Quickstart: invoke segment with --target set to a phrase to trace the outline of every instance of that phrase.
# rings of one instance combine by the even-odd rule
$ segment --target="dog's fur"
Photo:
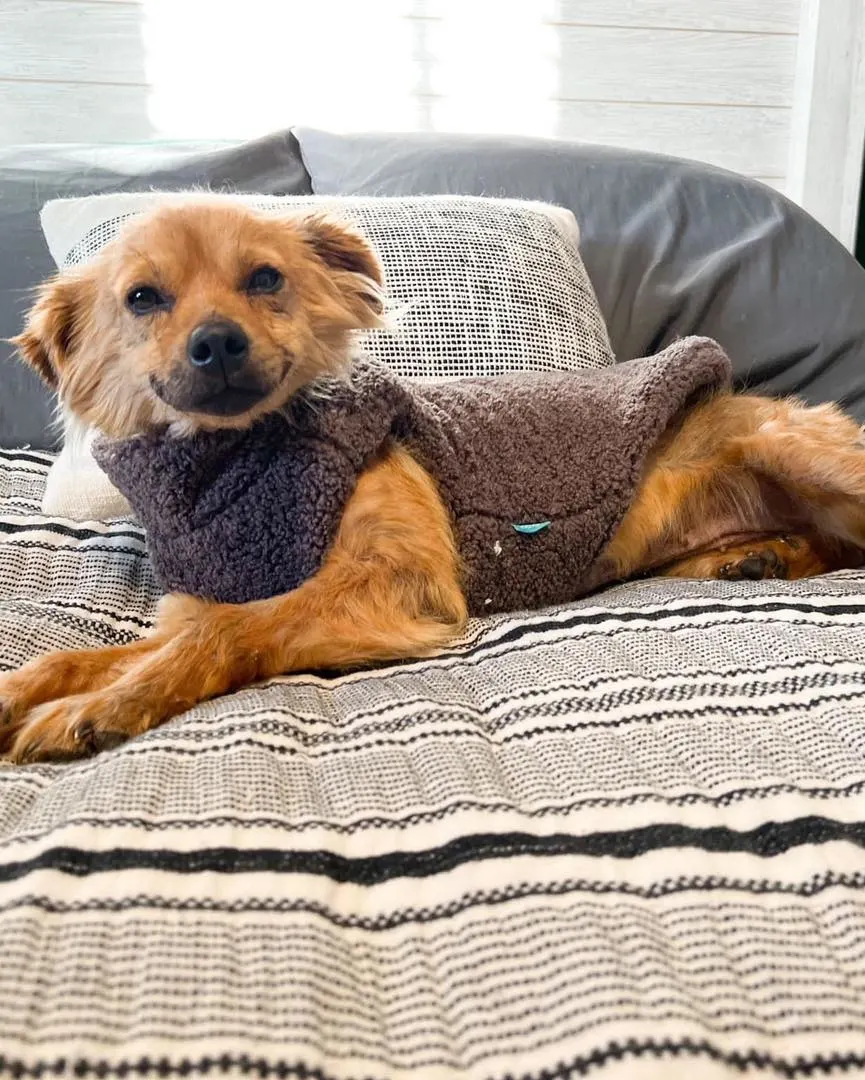
[[[135,222],[87,267],[62,274],[43,286],[16,345],[23,358],[57,391],[66,409],[111,436],[128,436],[166,423],[181,433],[222,426],[243,427],[285,404],[300,387],[343,370],[350,360],[350,330],[379,325],[382,275],[378,260],[361,237],[324,217],[279,221],[236,206],[204,202],[161,210]],[[48,654],[0,678],[4,748],[18,762],[75,758],[115,745],[199,703],[268,676],[309,668],[340,668],[429,654],[460,633],[467,616],[453,529],[434,483],[405,447],[394,445],[364,472],[342,518],[337,538],[321,570],[293,593],[243,605],[218,605],[178,594],[165,597],[153,635],[127,646]],[[684,577],[799,577],[861,564],[865,538],[865,451],[859,426],[831,405],[815,407],[745,395],[721,394],[693,409],[669,430],[650,460],[636,498],[604,555],[604,566],[623,580],[650,573]],[[195,328],[212,319],[230,320],[244,331],[251,345],[244,373],[254,398],[247,409],[230,415],[183,403],[196,397],[186,346]],[[163,303],[150,314],[135,315],[126,304],[131,289],[156,288]],[[250,292],[250,275],[261,266],[281,272],[278,289]]]

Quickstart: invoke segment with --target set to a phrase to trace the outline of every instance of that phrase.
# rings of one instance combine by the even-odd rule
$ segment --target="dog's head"
[[[298,389],[323,375],[337,375],[348,360],[350,331],[380,324],[382,272],[374,252],[358,234],[324,217],[273,218],[236,205],[202,203],[170,207],[131,222],[90,264],[55,277],[41,287],[22,334],[12,341],[21,355],[58,392],[63,405],[76,415],[109,435],[125,436],[170,423],[185,429],[244,428],[263,414],[282,408]]]

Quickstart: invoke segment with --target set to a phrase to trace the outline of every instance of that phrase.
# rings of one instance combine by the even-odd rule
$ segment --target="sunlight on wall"
[[[431,86],[434,96],[431,111],[434,130],[551,135],[556,132],[559,56],[557,27],[549,21],[558,5],[540,0],[512,3],[483,0],[440,0],[435,6],[441,18],[428,20],[431,57]]]
[[[148,114],[157,137],[249,138],[297,123],[340,131],[377,130],[438,130],[551,134],[555,132],[558,65],[555,27],[548,20],[555,15],[556,0],[470,0],[249,0],[218,5],[210,0],[144,0],[142,30],[149,95]]]

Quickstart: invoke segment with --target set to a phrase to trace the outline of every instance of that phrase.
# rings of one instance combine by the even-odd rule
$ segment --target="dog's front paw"
[[[0,750],[9,744],[14,737],[26,715],[33,706],[35,697],[34,688],[26,673],[21,670],[15,670],[0,674]]]
[[[13,739],[7,756],[11,761],[21,764],[40,762],[64,762],[88,757],[119,746],[148,725],[141,718],[132,722],[128,719],[120,720],[103,695],[86,694],[55,701],[38,707],[27,715]]]

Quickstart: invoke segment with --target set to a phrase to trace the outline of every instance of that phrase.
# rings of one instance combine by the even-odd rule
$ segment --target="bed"
[[[331,1080],[396,1077],[675,1077],[865,1075],[865,575],[849,571],[798,583],[645,581],[615,588],[571,606],[475,622],[442,656],[359,673],[284,677],[210,703],[101,757],[71,765],[0,766],[0,1075],[20,1077],[250,1076]],[[157,596],[142,531],[131,519],[82,524],[40,513],[52,449],[32,438],[30,447],[0,450],[0,666],[8,667],[49,648],[129,641],[151,627]],[[806,397],[852,371],[847,402],[856,411],[863,344],[852,319],[838,326],[824,294],[827,351],[792,350]],[[846,281],[852,310],[863,275],[840,248],[832,246],[832,273]],[[309,142],[306,159],[313,186],[320,163]],[[637,330],[609,320],[614,343]],[[730,299],[719,288],[712,320]],[[793,378],[777,366],[764,380]]]

